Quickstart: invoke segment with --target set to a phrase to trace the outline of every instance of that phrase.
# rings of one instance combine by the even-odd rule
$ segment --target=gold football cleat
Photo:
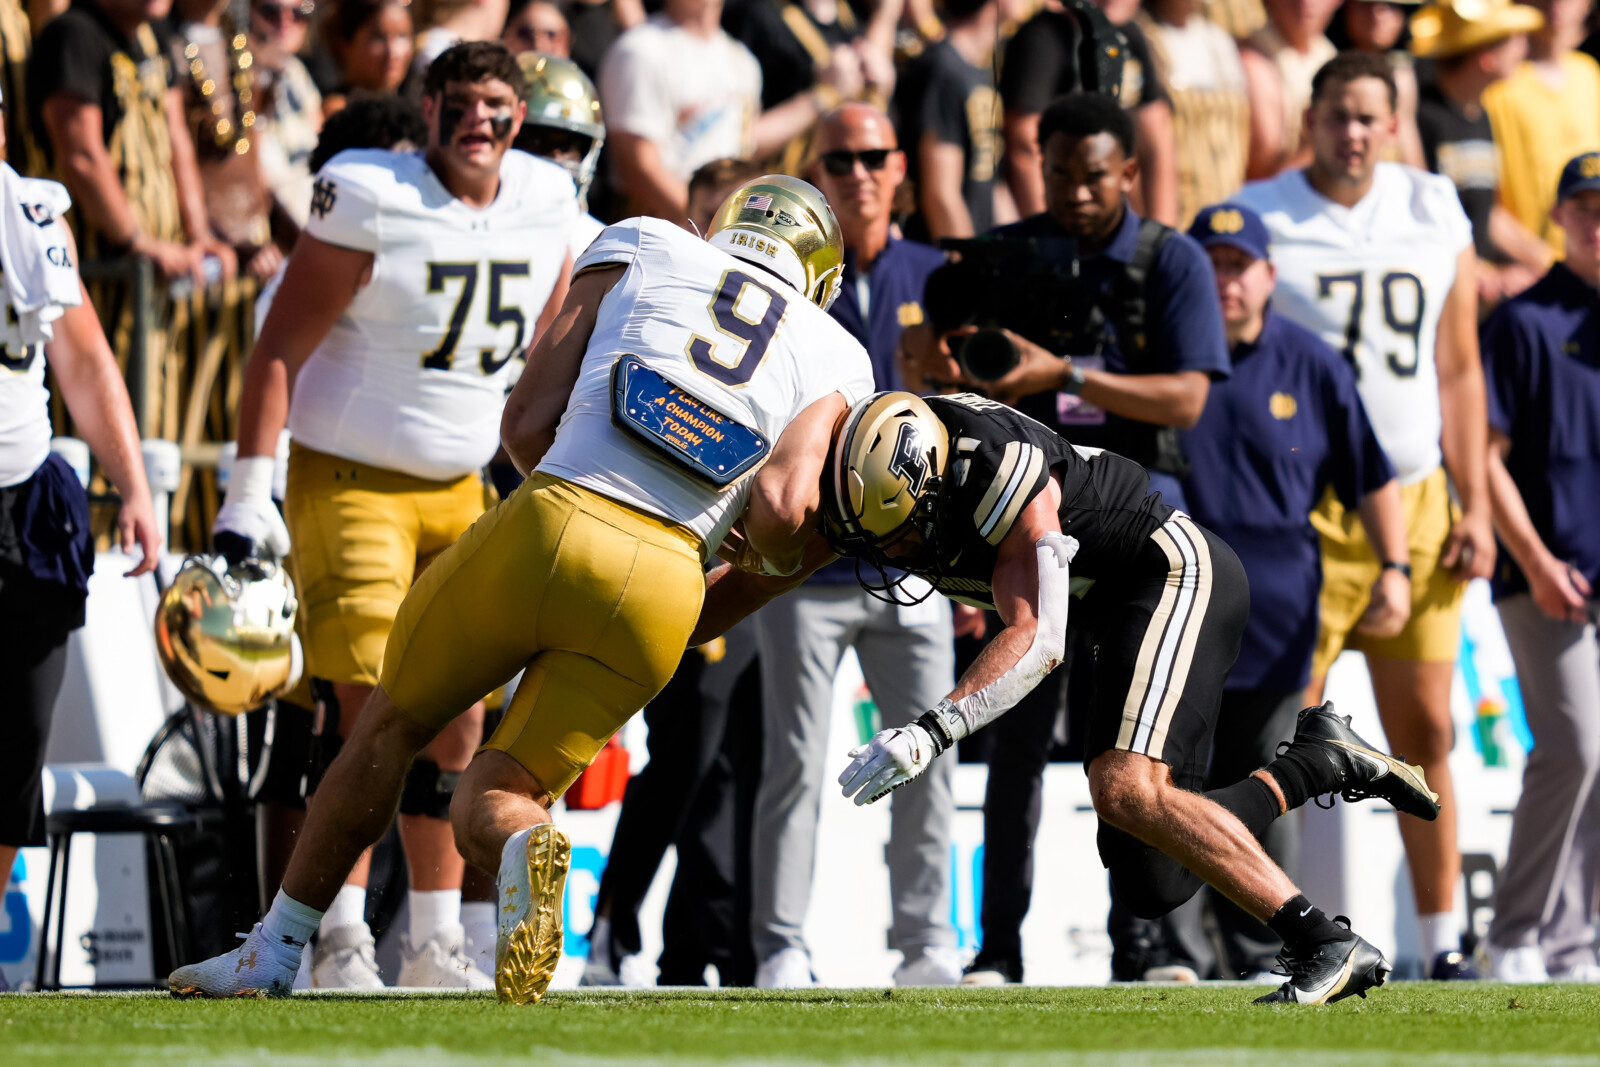
[[[542,824],[531,829],[527,839],[525,880],[500,885],[501,920],[496,952],[495,987],[500,1000],[520,1005],[537,1003],[544,995],[552,981],[562,953],[564,885],[570,865],[571,849],[569,837],[554,824]]]

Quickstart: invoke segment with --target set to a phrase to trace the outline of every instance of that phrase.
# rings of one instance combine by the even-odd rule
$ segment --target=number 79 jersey
[[[288,426],[295,440],[319,451],[432,480],[451,480],[483,467],[495,454],[511,359],[531,343],[534,325],[559,280],[577,210],[573,183],[562,168],[519,151],[507,151],[501,164],[499,193],[489,206],[476,210],[452,196],[421,155],[351,149],[330,160],[317,177],[307,232],[326,243],[374,253],[372,276],[299,371]]]
[[[574,274],[615,264],[625,269],[603,301],[555,441],[537,468],[695,531],[708,553],[719,545],[749,497],[750,475],[721,490],[646,447],[612,423],[611,370],[618,357],[631,354],[675,386],[725,416],[760,433],[775,446],[785,426],[813,402],[837,391],[851,404],[874,391],[871,362],[861,343],[826,313],[773,274],[714,247],[688,231],[654,218],[636,218],[605,228],[574,265]]]
[[[1472,243],[1472,230],[1450,179],[1398,164],[1378,163],[1370,192],[1351,209],[1321,196],[1298,169],[1247,186],[1232,199],[1260,213],[1271,235],[1271,256],[1278,275],[1271,308],[1315,333],[1354,364],[1361,396],[1377,436],[1404,484],[1418,481],[1439,466],[1442,423],[1435,358],[1438,322],[1455,279],[1458,256]]]

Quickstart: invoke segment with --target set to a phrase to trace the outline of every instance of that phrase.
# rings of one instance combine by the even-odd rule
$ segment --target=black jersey
[[[1086,449],[1080,452],[1054,431],[1010,407],[970,393],[924,398],[949,433],[951,459],[938,504],[938,567],[921,574],[946,596],[981,607],[993,608],[991,583],[1000,544],[1022,511],[1044,487],[1052,471],[1061,479],[1062,500],[1058,514],[1062,531],[1076,538],[1080,547],[1072,565],[1074,591],[1081,594],[1093,581],[1118,575],[1173,512],[1150,487],[1145,468],[1114,453]]]

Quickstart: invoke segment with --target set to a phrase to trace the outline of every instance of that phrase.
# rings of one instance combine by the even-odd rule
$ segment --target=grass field
[[[1410,1067],[1495,1067],[1600,1064],[1600,989],[1571,986],[1515,987],[1466,983],[1450,985],[1394,985],[1327,1008],[1255,1007],[1249,1001],[1260,988],[1129,988],[756,992],[564,992],[531,1009],[502,1006],[491,997],[298,995],[292,1002],[180,1002],[158,995],[86,995],[0,996],[0,1064],[107,1063],[122,1067],[252,1064],[291,1067],[338,1063],[498,1065],[805,1063],[1049,1064],[1136,1067],[1159,1061],[1180,1067],[1366,1067],[1403,1063]]]

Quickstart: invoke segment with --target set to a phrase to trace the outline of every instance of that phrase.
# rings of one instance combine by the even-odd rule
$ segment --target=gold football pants
[[[398,612],[383,660],[382,684],[399,711],[423,725],[440,729],[481,695],[508,681],[520,668],[526,671],[503,720],[485,747],[504,751],[535,776],[554,798],[564,792],[610,737],[666,684],[675,670],[699,615],[704,588],[699,539],[689,530],[611,500],[559,478],[536,474],[480,519],[419,577]]]

